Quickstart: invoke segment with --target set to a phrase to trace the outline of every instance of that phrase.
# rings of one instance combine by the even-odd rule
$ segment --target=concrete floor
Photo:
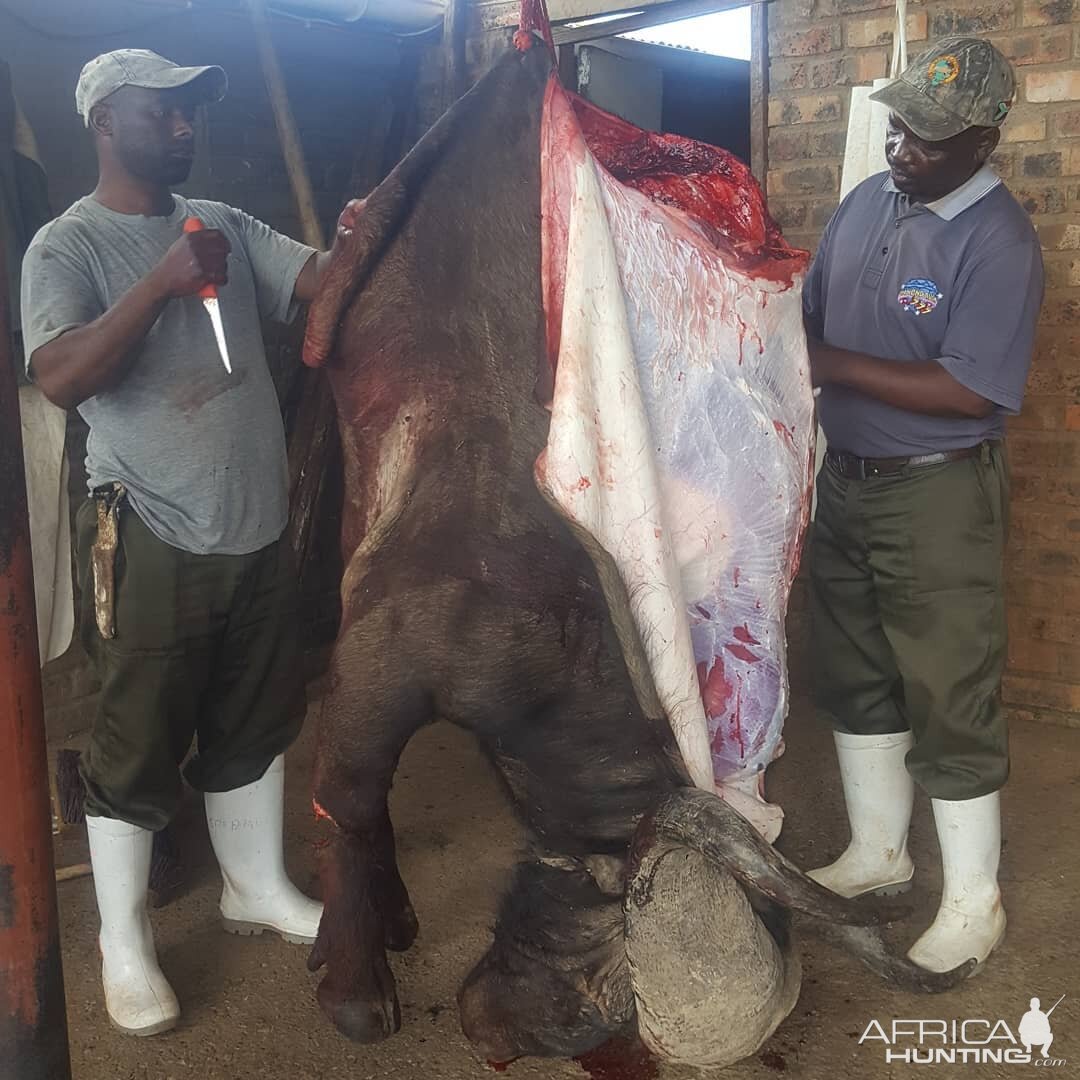
[[[404,757],[392,800],[402,867],[421,921],[421,936],[410,953],[392,958],[402,1004],[402,1033],[374,1049],[349,1044],[327,1023],[314,1001],[316,978],[305,969],[306,950],[271,938],[233,938],[220,931],[215,910],[219,884],[197,801],[190,801],[178,824],[191,888],[169,906],[153,913],[160,959],[183,1005],[182,1026],[166,1035],[141,1041],[113,1033],[106,1021],[100,988],[92,882],[86,878],[60,885],[63,949],[75,1080],[453,1080],[494,1075],[474,1054],[458,1027],[455,1000],[458,983],[486,947],[500,890],[521,834],[487,765],[463,733],[441,724],[418,735]],[[1054,1056],[1069,1060],[1057,1075],[1072,1075],[1080,1063],[1080,935],[1076,932],[1080,875],[1076,854],[1080,801],[1080,732],[1018,723],[1013,730],[1014,770],[1003,800],[1006,840],[1001,877],[1010,924],[1006,942],[982,974],[945,997],[925,998],[892,992],[854,960],[805,933],[800,940],[805,983],[797,1007],[759,1055],[727,1070],[730,1078],[888,1078],[912,1075],[915,1066],[885,1063],[881,1044],[857,1044],[869,1020],[897,1017],[1005,1019],[1014,1032],[1031,996],[1040,996],[1045,1006],[1067,994],[1054,1015]],[[788,812],[781,848],[801,866],[819,865],[841,850],[847,833],[830,737],[815,726],[805,700],[796,700],[787,729],[788,752],[770,771],[771,793]],[[314,891],[314,826],[306,790],[314,725],[310,724],[289,761],[288,858],[297,883]],[[911,844],[919,868],[911,918],[889,931],[897,944],[909,943],[932,916],[941,879],[927,803],[918,801]],[[585,1077],[595,1080],[649,1080],[658,1075],[653,1067],[531,1060],[510,1065],[508,1080]],[[936,1065],[937,1077],[1016,1077],[1018,1065]],[[58,866],[83,860],[86,846],[82,829],[70,829],[58,844]],[[657,1080],[688,1080],[699,1072],[662,1066]]]

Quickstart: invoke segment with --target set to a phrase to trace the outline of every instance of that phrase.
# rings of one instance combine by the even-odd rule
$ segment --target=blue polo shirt
[[[960,383],[994,403],[996,408],[982,419],[935,417],[902,410],[842,386],[825,385],[819,398],[819,419],[831,447],[865,457],[907,456],[968,447],[1003,436],[1005,416],[1020,411],[1043,293],[1042,251],[1029,217],[990,167],[984,166],[971,180],[942,199],[928,204],[913,203],[893,186],[888,173],[875,175],[855,188],[842,203],[827,226],[803,287],[807,331],[832,346],[896,361],[938,361]]]

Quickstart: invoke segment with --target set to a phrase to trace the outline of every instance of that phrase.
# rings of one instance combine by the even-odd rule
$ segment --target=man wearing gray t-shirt
[[[226,74],[218,67],[183,68],[149,51],[128,49],[99,56],[85,65],[76,90],[76,104],[95,140],[99,164],[98,187],[37,233],[26,254],[21,283],[27,371],[50,401],[78,410],[88,424],[87,465],[91,497],[77,515],[82,639],[102,678],[101,700],[81,766],[100,927],[106,1007],[114,1026],[144,1036],[174,1027],[180,1007],[157,962],[146,905],[153,830],[166,826],[181,801],[180,767],[195,739],[197,751],[183,772],[204,794],[210,835],[225,881],[220,908],[226,930],[244,934],[272,930],[291,942],[314,941],[322,907],[299,892],[286,877],[282,854],[283,754],[299,732],[304,710],[296,583],[287,542],[287,470],[283,425],[261,338],[260,319],[288,320],[296,302],[312,299],[327,258],[226,205],[172,195],[171,187],[188,179],[193,159],[193,121],[198,104],[219,100],[226,88]],[[226,366],[200,291],[215,285],[230,364]],[[347,206],[338,234],[354,225],[359,204]]]
[[[906,846],[916,782],[930,797],[943,863],[943,890],[937,917],[908,953],[912,961],[942,972],[973,959],[981,964],[1004,937],[1005,918],[998,881],[1001,836],[999,792],[1009,773],[1008,742],[999,691],[1006,653],[1003,565],[1008,504],[1008,469],[1003,442],[1005,417],[1020,410],[1043,290],[1042,251],[1027,215],[987,164],[1013,100],[1016,80],[1006,59],[987,41],[960,37],[940,40],[875,96],[891,110],[885,154],[891,171],[863,182],[841,205],[826,229],[803,291],[813,382],[821,388],[819,416],[830,446],[817,482],[818,508],[809,560],[818,704],[833,724],[852,841],[838,860],[810,875],[843,896],[906,890],[915,872]]]

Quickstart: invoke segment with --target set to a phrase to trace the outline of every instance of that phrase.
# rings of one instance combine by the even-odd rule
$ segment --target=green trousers
[[[305,699],[298,621],[298,592],[288,542],[282,540],[250,555],[198,555],[176,549],[157,538],[127,504],[121,506],[115,565],[115,638],[103,639],[95,621],[90,553],[97,534],[96,506],[91,498],[77,514],[77,555],[82,602],[80,636],[98,671],[103,686],[89,745],[80,762],[88,814],[120,819],[148,829],[161,829],[171,820],[182,798],[181,766],[195,740],[196,752],[183,771],[191,786],[203,791],[228,791],[255,781],[296,738],[303,722]]]
[[[933,798],[962,801],[995,791],[1006,782],[1009,767],[1007,729],[999,693],[1007,651],[1003,567],[1008,507],[1008,467],[1003,446],[985,444],[980,456],[909,470],[895,477],[844,479],[826,462],[817,480],[818,506],[809,556],[817,706],[838,730],[854,734],[881,734],[912,730],[915,741],[906,763],[915,781]]]

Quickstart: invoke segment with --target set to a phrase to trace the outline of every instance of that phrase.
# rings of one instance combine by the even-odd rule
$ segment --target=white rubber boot
[[[119,820],[88,816],[86,820],[95,889],[101,921],[99,944],[102,957],[102,977],[108,1016],[114,1028],[127,1033],[146,1037],[174,1028],[181,1014],[177,998],[158,965],[146,903],[154,833]]]
[[[908,954],[909,960],[933,972],[945,972],[973,958],[981,965],[1005,936],[1006,920],[997,879],[1001,845],[1000,794],[994,792],[974,799],[959,801],[932,800],[933,813],[943,861],[943,885],[941,905],[933,924],[917,941]]]
[[[223,875],[224,885],[220,907],[224,928],[231,933],[249,935],[272,929],[291,943],[308,944],[314,943],[322,913],[322,905],[302,894],[288,878],[285,870],[283,846],[284,758],[279,755],[260,780],[229,792],[204,794],[211,841]]]
[[[847,899],[866,894],[892,895],[909,890],[914,868],[906,847],[914,797],[914,783],[904,764],[906,754],[913,744],[911,732],[868,736],[834,732],[834,737],[852,840],[841,856],[832,864],[809,872],[809,877]]]

